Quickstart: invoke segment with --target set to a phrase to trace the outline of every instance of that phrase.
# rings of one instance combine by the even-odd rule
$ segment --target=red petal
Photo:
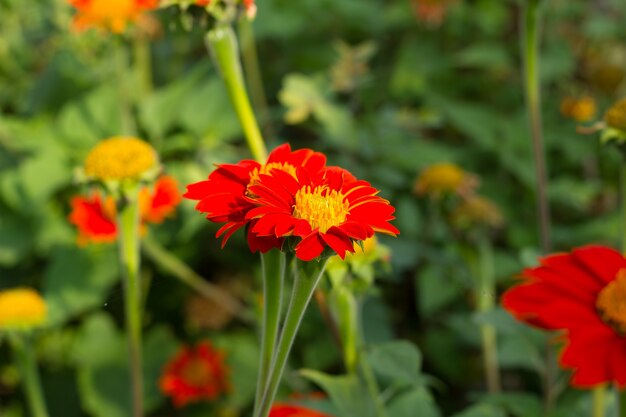
[[[305,237],[295,248],[296,252],[296,256],[300,259],[304,261],[309,261],[320,256],[325,248],[324,241],[319,234],[314,232]]]
[[[599,246],[586,246],[573,251],[571,254],[594,274],[606,283],[610,282],[614,280],[619,270],[626,267],[626,259],[617,251],[611,248]]]

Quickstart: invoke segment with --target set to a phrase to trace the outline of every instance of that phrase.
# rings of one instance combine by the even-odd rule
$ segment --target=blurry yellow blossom
[[[47,306],[44,300],[36,291],[26,288],[18,288],[9,290],[0,291],[0,330],[27,330],[39,326],[45,321],[47,314]]]
[[[466,194],[471,192],[476,186],[478,182],[477,178],[473,175],[466,172],[456,165],[451,163],[438,163],[428,167],[421,172],[416,181],[414,187],[414,192],[419,195],[428,195],[436,198],[448,194]]]
[[[623,131],[626,131],[626,99],[622,99],[617,102],[610,108],[606,112],[604,116],[604,121],[608,127],[616,129]]]
[[[452,222],[458,229],[465,230],[480,227],[497,228],[501,226],[504,222],[502,214],[499,208],[490,200],[484,197],[473,195],[463,200],[456,209],[452,212],[451,217]]]
[[[152,172],[158,171],[159,167],[158,157],[156,151],[148,143],[136,138],[130,137],[114,137],[102,141],[95,146],[87,156],[84,166],[84,171],[87,176],[96,180],[105,181],[137,180],[141,179],[146,175]]]
[[[574,120],[578,122],[587,122],[591,120],[595,117],[597,109],[596,108],[596,103],[593,97],[584,95],[586,96],[577,97],[567,96],[561,101],[560,110],[563,116]]]

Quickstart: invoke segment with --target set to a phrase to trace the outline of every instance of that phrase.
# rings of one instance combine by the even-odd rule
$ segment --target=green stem
[[[242,303],[230,294],[217,286],[207,281],[201,276],[196,273],[187,265],[177,257],[159,244],[157,241],[147,236],[142,240],[142,250],[153,262],[171,274],[171,275],[192,288],[202,295],[238,317],[245,322],[252,322],[253,318],[250,313],[246,311]]]
[[[358,325],[358,303],[352,292],[344,286],[337,286],[332,289],[330,294],[331,303],[341,337],[340,339],[346,369],[349,374],[353,374],[357,371],[358,359],[359,330]]]
[[[121,201],[118,217],[119,253],[125,286],[124,296],[125,300],[125,318],[129,352],[132,393],[133,417],[143,417],[143,411],[142,343],[142,307],[141,282],[139,273],[140,263],[140,239],[139,224],[140,212],[137,187],[131,191],[127,192]]]
[[[605,406],[606,392],[607,388],[605,384],[597,385],[593,390],[593,398],[592,417],[604,417],[605,413]]]
[[[10,341],[16,358],[16,361],[21,373],[27,400],[31,413],[32,417],[48,417],[48,413],[43,393],[34,350],[29,340],[22,339],[17,337],[10,337]]]
[[[285,253],[277,250],[272,250],[261,256],[263,273],[263,319],[261,333],[261,342],[260,365],[254,407],[254,413],[258,412],[261,405],[262,397],[267,388],[268,380],[277,343],[282,306],[282,292],[287,261]]]
[[[294,282],[290,302],[278,343],[276,353],[273,359],[266,389],[262,398],[258,412],[254,414],[254,417],[267,417],[278,389],[287,361],[292,346],[302,319],[316,287],[323,275],[327,260],[318,263],[314,261],[302,264],[302,269],[308,269],[307,273],[302,274],[297,265],[294,270]]]
[[[239,58],[237,40],[231,27],[219,23],[215,28],[209,31],[206,36],[207,45],[220,70],[228,92],[244,132],[250,150],[254,158],[262,164],[267,160],[267,151],[245,87]]]
[[[128,80],[129,68],[127,48],[122,38],[119,38],[115,45],[117,81],[118,94],[119,98],[119,107],[121,122],[121,131],[122,135],[135,136],[137,130],[132,112],[132,99],[130,94],[131,90]]]
[[[139,37],[134,40],[133,46],[134,60],[134,66],[138,88],[138,95],[140,98],[145,97],[152,93],[153,90],[152,63],[150,42],[147,37]]]
[[[495,277],[493,253],[493,249],[491,243],[488,238],[482,237],[478,244],[480,270],[479,274],[478,297],[478,312],[485,313],[493,310],[495,303]],[[501,389],[498,360],[497,339],[496,331],[493,325],[485,323],[480,325],[481,331],[483,354],[484,366],[487,385],[489,393],[499,393]]]
[[[618,402],[618,417],[626,417],[626,390],[620,390],[620,389],[616,387],[616,390]]]
[[[241,42],[241,55],[246,77],[248,84],[253,105],[259,115],[261,123],[264,128],[265,133],[271,135],[271,127],[267,102],[261,75],[252,20],[244,16],[239,19],[238,29]]]
[[[523,50],[526,85],[526,100],[533,146],[533,153],[535,162],[536,182],[537,202],[542,250],[544,254],[549,252],[551,247],[550,228],[550,213],[547,192],[547,172],[544,147],[541,114],[540,78],[539,71],[539,7],[541,0],[526,0],[526,6],[524,10],[524,35]]]

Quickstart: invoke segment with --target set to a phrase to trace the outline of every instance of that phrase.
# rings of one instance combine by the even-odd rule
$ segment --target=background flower
[[[5,330],[26,330],[43,324],[47,315],[47,305],[43,298],[34,289],[24,288],[17,288],[15,289],[0,291],[0,331]]]

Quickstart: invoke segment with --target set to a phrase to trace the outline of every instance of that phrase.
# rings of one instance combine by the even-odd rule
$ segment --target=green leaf
[[[401,340],[397,340],[375,346],[368,352],[367,359],[376,373],[382,377],[396,383],[415,384],[419,383],[422,360],[422,355],[416,346],[410,342]]]
[[[454,414],[452,417],[506,417],[506,413],[500,409],[490,404],[477,404],[468,408],[462,412]]]
[[[493,394],[487,395],[482,398],[481,402],[492,404],[492,405],[501,407],[511,414],[516,417],[539,417],[543,415],[543,406],[541,400],[535,395],[519,392],[507,392],[509,393]]]
[[[92,247],[81,249],[74,246],[62,247],[53,252],[52,261],[44,276],[43,294],[48,304],[49,310],[49,324],[58,325],[77,315],[104,303],[110,289],[118,280],[117,258],[114,245],[110,246]]]
[[[375,406],[372,399],[367,392],[364,386],[359,381],[356,375],[350,375],[332,376],[315,370],[305,369],[300,372],[303,376],[321,387],[329,396],[334,405],[338,408],[340,417],[374,417]]]
[[[413,389],[394,398],[387,407],[388,415],[395,417],[440,417],[441,413],[429,392],[425,388],[421,387]]]

